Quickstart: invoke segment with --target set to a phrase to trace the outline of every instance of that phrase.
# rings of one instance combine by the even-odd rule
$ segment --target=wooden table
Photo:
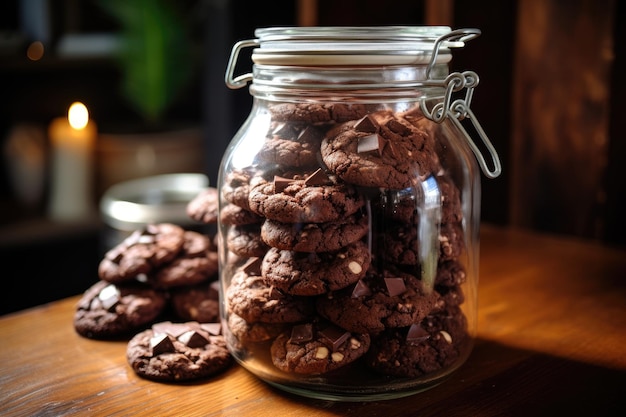
[[[275,390],[236,365],[223,374],[204,382],[180,385],[151,382],[137,377],[125,361],[125,342],[95,341],[80,337],[73,331],[72,318],[77,296],[0,318],[0,416],[146,415],[153,416],[346,416],[449,416],[626,415],[626,250],[612,249],[593,243],[487,226],[482,227],[479,302],[479,339],[468,362],[442,385],[415,396],[395,400],[366,403],[340,403],[304,399]]]

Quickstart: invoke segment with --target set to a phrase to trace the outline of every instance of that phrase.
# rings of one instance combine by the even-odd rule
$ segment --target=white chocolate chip
[[[355,261],[351,261],[348,266],[349,269],[352,273],[357,274],[361,273],[362,271],[362,267],[359,263]]]
[[[318,359],[323,359],[328,357],[329,351],[326,347],[318,347],[315,354],[315,358]]]
[[[331,356],[332,360],[335,362],[339,362],[343,360],[344,359],[344,355],[342,353],[338,352],[333,352]]]
[[[361,343],[355,338],[351,338],[350,341],[350,348],[354,350],[355,350],[361,347]]]
[[[346,257],[347,256],[343,253],[339,253],[338,255],[337,253],[337,258],[341,259],[345,259]]]
[[[452,339],[451,335],[447,332],[443,330],[442,330],[439,332],[446,341],[446,342],[450,344],[452,343]]]

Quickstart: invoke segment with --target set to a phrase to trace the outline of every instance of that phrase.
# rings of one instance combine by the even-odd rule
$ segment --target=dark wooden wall
[[[613,197],[608,195],[614,177],[607,177],[609,165],[616,163],[619,156],[610,154],[611,142],[620,140],[610,135],[611,117],[620,117],[611,113],[612,85],[611,75],[614,68],[616,39],[614,33],[616,2],[612,0],[576,0],[567,2],[559,1],[528,0],[518,2],[513,89],[511,144],[511,223],[515,225],[597,239],[607,239],[607,227],[606,206]]]
[[[493,181],[483,178],[482,217],[484,221],[602,241],[611,244],[626,245],[626,217],[622,214],[626,205],[626,148],[622,125],[626,81],[624,29],[618,22],[626,13],[624,2],[613,0],[532,0],[495,2],[487,0],[427,0],[409,3],[389,0],[380,9],[380,3],[367,1],[344,1],[340,6],[329,0],[317,0],[318,25],[443,24],[454,28],[475,27],[481,29],[483,35],[454,54],[451,70],[475,70],[481,79],[472,103],[472,108],[498,151],[503,165],[503,174]],[[314,0],[300,0],[308,4]]]

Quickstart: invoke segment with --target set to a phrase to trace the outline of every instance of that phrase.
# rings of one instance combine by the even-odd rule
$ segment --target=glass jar
[[[414,394],[439,384],[468,358],[476,332],[480,203],[480,166],[489,178],[500,174],[499,158],[469,107],[478,78],[474,72],[449,73],[450,52],[481,33],[475,29],[452,30],[447,27],[312,27],[256,29],[256,39],[235,43],[227,68],[226,83],[231,89],[248,86],[253,99],[251,112],[224,153],[218,177],[221,303],[224,331],[231,353],[242,366],[266,382],[289,392],[326,400],[361,401],[388,399]],[[460,121],[468,118],[493,159],[491,170]],[[242,48],[252,47],[253,72],[235,77],[234,72]]]

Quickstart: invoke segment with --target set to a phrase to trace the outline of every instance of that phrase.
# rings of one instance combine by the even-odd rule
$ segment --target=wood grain
[[[626,252],[581,240],[567,239],[483,225],[479,296],[479,338],[468,362],[443,384],[423,393],[402,399],[367,403],[344,403],[309,400],[280,392],[260,381],[237,365],[221,375],[203,382],[188,384],[166,384],[147,381],[136,376],[125,361],[125,341],[94,341],[80,337],[73,331],[72,318],[77,297],[70,298],[0,318],[0,416],[137,416],[307,416],[457,416],[618,415],[626,411],[625,389],[626,385]]]

